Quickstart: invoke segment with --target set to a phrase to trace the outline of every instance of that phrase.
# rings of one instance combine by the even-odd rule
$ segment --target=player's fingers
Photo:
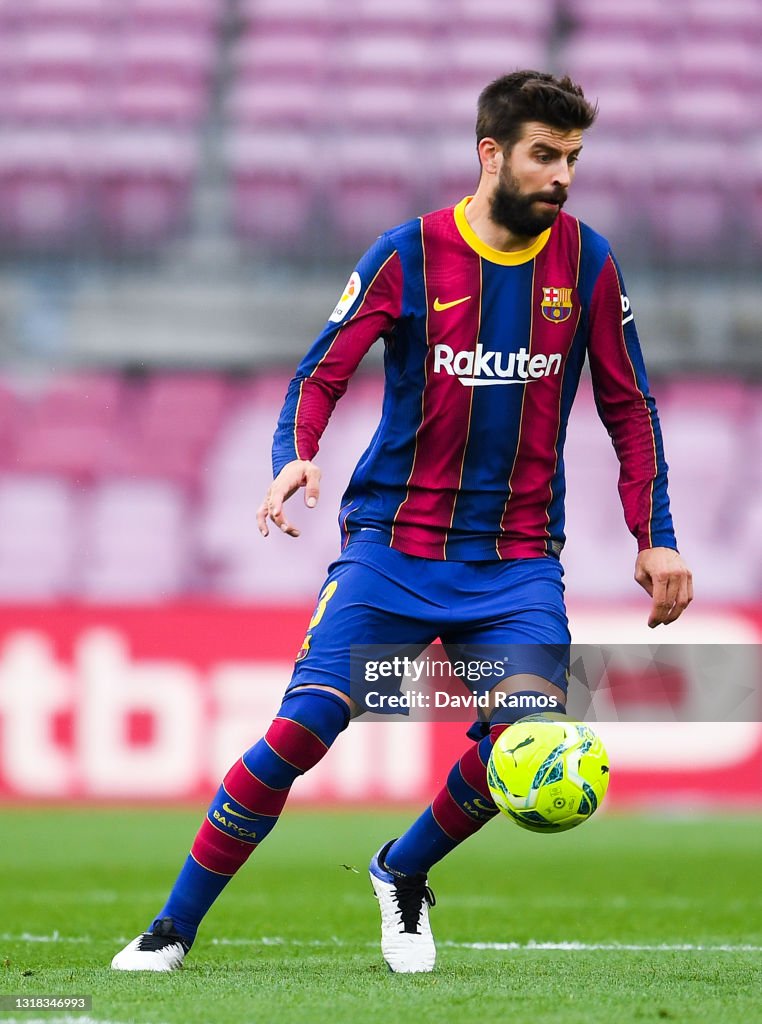
[[[267,537],[269,534],[269,529],[267,525],[268,507],[268,501],[265,497],[257,510],[256,519],[259,531],[263,537]]]
[[[305,476],[306,480],[305,485],[305,494],[304,499],[307,506],[311,508],[316,506],[319,498],[319,485],[321,477],[321,470],[316,466],[310,465],[307,470]]]
[[[672,621],[671,617],[678,598],[682,574],[670,573],[657,580],[657,584],[660,588],[657,595],[655,586],[654,605],[652,609],[653,626],[660,624],[666,624]],[[683,609],[681,607],[677,613],[678,616]]]
[[[668,578],[666,574],[663,576],[656,576],[653,580],[653,598],[651,611],[648,621],[648,627],[653,628],[659,624],[664,622],[672,607],[674,601],[667,598],[667,588]]]
[[[671,610],[678,598],[683,578],[683,573],[671,573],[667,581],[666,602]]]
[[[665,620],[665,624],[671,623],[677,619],[687,607],[692,599],[689,590],[689,579],[690,573],[681,574],[677,595],[673,606]]]
[[[300,531],[289,522],[282,507],[282,503],[276,507],[275,501],[271,499],[269,513],[270,518],[280,530],[290,536],[297,537],[299,536]]]
[[[283,503],[284,497],[281,491],[273,485],[267,496],[268,512],[270,518],[276,523],[278,517],[282,516]]]
[[[277,488],[273,487],[270,493],[268,501],[269,507],[269,517],[272,521],[280,530],[288,535],[295,537],[299,536],[299,530],[288,521],[283,508],[283,496]]]
[[[635,577],[634,575],[635,581],[645,589],[649,596],[653,596],[653,587],[651,577],[648,572],[641,568],[636,568]]]
[[[282,514],[277,520],[273,517],[271,517],[281,531],[287,535],[292,537],[296,537],[300,536],[300,530],[289,522]]]

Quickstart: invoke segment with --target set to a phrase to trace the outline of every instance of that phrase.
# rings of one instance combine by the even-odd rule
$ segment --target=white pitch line
[[[440,948],[511,952],[538,951],[560,951],[591,952],[595,951],[632,952],[762,953],[762,946],[750,944],[723,944],[659,943],[655,944],[639,943],[585,943],[577,941],[544,941],[530,940],[524,943],[487,941],[479,942],[440,941]],[[377,942],[354,943],[339,938],[302,940],[276,936],[264,936],[256,938],[211,938],[209,944],[215,946],[235,947],[240,946],[312,948],[326,949],[361,945],[367,948],[376,948]],[[64,936],[56,931],[49,935],[36,935],[24,932],[18,935],[6,933],[0,935],[1,942],[51,943],[71,943],[86,944],[96,941],[88,936]],[[128,940],[123,936],[107,940],[114,945],[123,944]],[[80,1024],[88,1024],[86,1017],[76,1017]],[[54,1024],[50,1018],[46,1018],[46,1024]],[[33,1023],[25,1019],[25,1024]]]
[[[583,943],[575,941],[545,942],[530,940],[526,943],[510,942],[466,942],[442,941],[438,943],[440,948],[467,949],[482,951],[575,951],[650,952],[728,952],[733,953],[746,952],[755,953],[762,952],[762,946],[745,944],[741,945],[721,944],[714,945],[696,944],[665,944]],[[356,944],[334,937],[330,940],[300,940],[281,937],[262,937],[257,939],[211,939],[210,944],[221,946],[263,946],[333,948]],[[371,948],[378,944],[374,942],[361,945]]]
[[[507,951],[610,951],[655,952],[753,952],[762,952],[762,946],[744,944],[740,945],[720,944],[716,945],[694,944],[646,944],[600,943],[589,944],[574,941],[556,942],[538,942],[530,939],[527,943],[503,942],[482,942],[460,943],[444,941],[438,945],[446,947],[464,949]]]

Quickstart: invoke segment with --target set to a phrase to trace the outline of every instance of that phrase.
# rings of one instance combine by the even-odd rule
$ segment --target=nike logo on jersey
[[[478,343],[474,351],[463,351],[456,353],[449,345],[441,343],[434,346],[434,373],[444,373],[457,377],[462,385],[468,387],[514,384],[522,384],[561,373],[562,353],[543,354],[538,352],[531,356],[528,349],[522,347],[515,352],[507,353],[485,350],[482,344]]]
[[[470,300],[473,297],[469,295],[465,297],[445,303],[441,302],[437,296],[435,299],[433,305],[433,309],[436,311],[444,311]]]
[[[226,813],[231,814],[249,820],[254,821],[258,820],[256,816],[252,817],[240,813],[236,811],[225,801],[222,808]]]

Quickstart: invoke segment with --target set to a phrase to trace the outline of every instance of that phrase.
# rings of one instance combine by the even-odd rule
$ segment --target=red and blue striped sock
[[[445,786],[435,797],[432,803],[401,837],[395,841],[385,858],[385,866],[392,872],[407,875],[427,873],[431,867],[497,815],[498,810],[490,794],[486,779],[487,767],[492,747],[497,738],[509,725],[500,723],[492,726],[488,735],[468,749],[450,771]]]
[[[225,777],[196,836],[189,855],[174,885],[166,904],[154,920],[170,916],[178,933],[192,943],[202,919],[224,887],[276,824],[295,779],[319,762],[349,721],[349,707],[340,697],[327,691],[302,687],[286,695],[277,715],[264,736],[233,765]]]

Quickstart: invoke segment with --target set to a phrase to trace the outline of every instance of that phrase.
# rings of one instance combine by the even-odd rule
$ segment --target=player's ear
[[[500,164],[499,157],[502,153],[502,148],[493,138],[485,137],[479,141],[477,148],[482,168],[486,173],[494,175],[498,173]]]

